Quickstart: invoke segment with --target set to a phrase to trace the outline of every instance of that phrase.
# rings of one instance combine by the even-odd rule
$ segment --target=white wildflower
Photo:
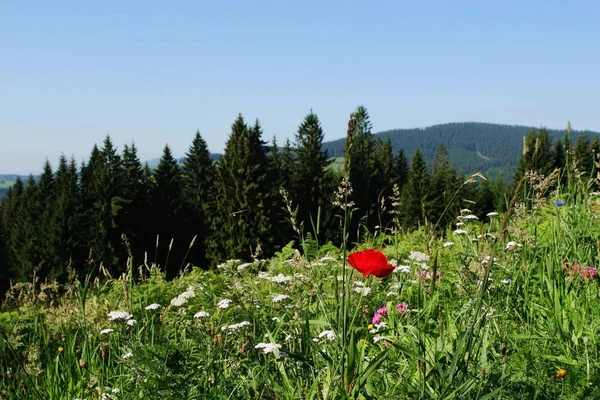
[[[390,259],[389,262],[390,265],[396,267],[398,265],[398,261],[395,259]]]
[[[273,304],[274,303],[277,303],[289,298],[291,297],[289,295],[281,294],[276,296],[272,299]]]
[[[109,320],[112,321],[126,321],[132,318],[132,315],[127,312],[123,311],[112,311],[108,313]]]
[[[325,263],[326,262],[333,262],[337,261],[334,257],[326,256],[317,261]]]
[[[138,322],[134,319],[130,319],[127,321],[127,325],[132,326],[133,326]]]
[[[281,345],[276,343],[260,343],[255,346],[256,349],[262,349],[264,353],[273,353],[277,351],[281,348]]]
[[[100,334],[108,334],[114,332],[114,330],[110,328],[107,328],[102,330],[101,329]]]
[[[242,321],[242,322],[236,324],[228,325],[230,326],[225,326],[221,328],[222,331],[227,329],[231,332],[233,332],[243,327],[251,325],[250,322],[246,321]]]
[[[374,343],[376,343],[384,339],[385,339],[385,337],[377,335],[378,336],[373,336],[373,338],[372,338]]]
[[[273,317],[272,320],[273,321],[277,323],[280,323],[280,318],[276,317]]]
[[[354,290],[356,292],[362,295],[362,296],[366,296],[369,295],[372,290],[371,288],[367,287],[355,287]]]
[[[411,251],[409,257],[410,260],[415,261],[422,262],[426,262],[430,260],[430,257],[427,255],[419,251]]]
[[[330,330],[324,330],[319,334],[317,338],[316,338],[312,340],[317,342],[322,339],[325,339],[329,341],[332,341],[336,339],[336,335],[335,335],[334,331]]]
[[[220,300],[217,304],[217,308],[223,309],[227,309],[230,305],[232,302],[232,300],[228,299],[222,299],[224,300]]]
[[[456,235],[466,235],[468,232],[464,230],[460,229],[456,229],[458,230],[455,230],[452,232]]]
[[[490,257],[489,255],[482,258],[481,263],[483,265],[487,265],[490,261]],[[493,260],[493,262],[496,262],[497,260],[498,259],[494,257]]]
[[[361,287],[365,286],[365,283],[361,281],[355,281],[352,283],[356,286],[360,286]]]
[[[444,248],[446,248],[454,246],[455,243],[450,241],[449,242],[445,242],[443,245]]]
[[[129,352],[125,354],[121,357],[124,359],[129,359],[133,357],[133,356],[132,352]]]
[[[394,292],[391,291],[387,293],[386,296],[387,297],[389,297],[394,296],[398,293]]]
[[[146,310],[156,310],[162,307],[160,306],[162,305],[155,303],[154,303],[145,307]]]
[[[505,246],[504,250],[507,251],[513,250],[516,249],[524,247],[522,246],[523,245],[513,241],[509,241]]]
[[[471,214],[464,216],[464,219],[469,220],[476,220],[480,219],[476,216],[472,214]]]
[[[461,214],[470,214],[472,211],[466,208],[464,209],[462,209],[460,210]]]
[[[196,313],[195,313],[193,317],[197,319],[200,318],[205,318],[210,317],[210,314],[208,312],[204,311],[200,311]]]
[[[457,227],[461,227],[465,225],[465,223],[461,222],[460,222],[456,223],[456,225]]]
[[[500,281],[500,282],[504,284],[508,284],[512,283],[512,280],[510,279],[504,279]]]
[[[499,212],[490,212],[486,214],[487,216],[491,218],[492,217],[500,215],[497,213]]]
[[[115,394],[116,394],[120,393],[120,389],[118,388],[114,388],[110,391]]]
[[[399,272],[406,273],[410,273],[411,271],[411,267],[407,265],[400,265],[396,267],[393,272],[395,273]]]
[[[248,267],[253,265],[255,263],[245,263],[241,264],[237,266],[237,270],[240,271]]]
[[[287,276],[283,274],[280,274],[276,276],[273,276],[270,280],[275,283],[283,283],[291,281],[293,279],[291,276]]]

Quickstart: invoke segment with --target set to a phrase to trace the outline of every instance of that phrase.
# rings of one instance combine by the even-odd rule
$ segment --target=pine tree
[[[328,173],[329,162],[327,152],[322,149],[324,134],[318,116],[311,111],[305,117],[298,129],[295,138],[295,162],[292,166],[291,175],[291,196],[298,207],[298,223],[304,226],[305,232],[313,233],[312,225],[316,226],[319,209],[326,215],[325,210],[329,193],[326,192],[326,183],[332,178]],[[319,221],[326,224],[326,221]]]
[[[374,175],[373,168],[373,164],[370,158],[373,150],[373,140],[371,131],[372,125],[371,125],[368,113],[365,107],[359,106],[356,111],[351,114],[348,124],[345,148],[345,172],[353,189],[353,199],[357,209],[350,224],[349,230],[350,234],[349,238],[350,242],[356,242],[359,238],[359,222],[362,220],[368,227],[369,221],[369,216],[374,217],[375,211],[377,194],[373,194],[370,182],[371,177]]]
[[[395,179],[394,183],[398,184],[400,190],[401,192],[403,188],[408,180],[409,167],[408,162],[405,151],[401,148],[394,159],[394,165]]]
[[[64,155],[61,155],[58,167],[54,181],[55,185],[55,195],[51,213],[54,223],[51,233],[53,252],[50,267],[50,273],[55,277],[61,279],[65,277],[67,272],[67,268],[72,262],[75,250],[76,238],[74,234],[78,224],[77,220],[76,209],[79,198],[79,192],[76,162],[73,160],[69,163]]]
[[[591,176],[593,169],[593,157],[592,150],[589,139],[587,134],[582,134],[577,137],[574,148],[574,164],[577,171],[582,174],[585,178],[589,178]]]
[[[433,225],[437,225],[439,231],[443,231],[458,214],[460,207],[454,194],[458,187],[456,175],[448,154],[448,153],[442,141],[436,151],[431,175],[426,208],[428,219]]]
[[[429,175],[427,171],[427,166],[420,150],[416,149],[412,159],[411,166],[408,176],[408,181],[403,190],[402,197],[402,217],[404,224],[408,227],[413,227],[425,223],[427,214],[427,201],[429,190]]]
[[[159,248],[163,250],[161,260],[168,277],[174,277],[179,271],[185,253],[190,243],[183,243],[184,238],[183,205],[183,188],[181,171],[176,160],[173,156],[169,146],[165,145],[161,159],[155,172],[156,183],[154,197],[154,203],[157,225],[156,232],[160,237]]]
[[[216,173],[207,144],[198,131],[185,157],[183,165],[183,199],[187,222],[188,239],[190,240],[197,235],[194,246],[190,251],[188,261],[192,263],[203,267],[207,267],[206,250],[205,243],[210,232],[210,219],[214,205],[214,182]]]
[[[227,142],[224,154],[217,164],[216,206],[209,243],[209,260],[216,264],[227,258],[249,259],[250,255],[261,249],[267,257],[270,251],[271,234],[268,213],[270,209],[270,188],[267,181],[267,157],[261,137],[262,131],[258,122],[250,130],[245,123],[243,118],[240,114],[233,124],[231,134]]]
[[[372,196],[371,201],[374,202],[372,207],[376,212],[376,219],[372,221],[385,228],[391,223],[392,219],[391,208],[391,204],[387,204],[387,200],[392,195],[392,191],[395,180],[395,168],[394,164],[393,149],[389,136],[384,142],[379,137],[375,140],[373,148],[373,154],[371,158],[372,168],[371,186]]]

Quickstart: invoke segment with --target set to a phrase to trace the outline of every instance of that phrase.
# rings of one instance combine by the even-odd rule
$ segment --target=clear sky
[[[100,143],[108,133],[118,146],[135,141],[141,160],[158,157],[167,142],[178,156],[186,152],[197,129],[203,134],[212,152],[221,152],[238,112],[251,122],[259,117],[268,141],[275,134],[280,143],[293,136],[300,122],[311,108],[320,116],[327,140],[343,137],[350,112],[362,103],[368,108],[375,131],[397,128],[421,127],[443,122],[476,121],[563,128],[570,119],[574,129],[600,130],[600,1],[572,1],[296,1],[41,1],[0,1],[0,173],[39,173],[46,157],[55,165],[61,152],[80,160],[87,157],[94,143]]]

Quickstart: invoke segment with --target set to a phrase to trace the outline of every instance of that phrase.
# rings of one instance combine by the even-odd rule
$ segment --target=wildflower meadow
[[[0,317],[0,398],[21,399],[552,399],[600,398],[600,321],[598,264],[600,255],[599,196],[582,180],[539,196],[539,188],[520,185],[505,213],[490,212],[483,221],[471,213],[466,202],[451,228],[441,234],[425,226],[406,234],[398,223],[365,236],[355,247],[347,243],[319,245],[309,238],[298,238],[269,259],[229,260],[207,271],[192,267],[173,280],[167,280],[160,267],[152,264],[130,265],[126,273],[117,278],[90,277],[83,281],[75,279],[63,285],[34,282],[12,286]],[[347,219],[353,208],[341,199]]]

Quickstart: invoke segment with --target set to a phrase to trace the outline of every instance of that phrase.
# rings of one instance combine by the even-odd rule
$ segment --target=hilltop
[[[466,173],[481,172],[492,175],[500,174],[506,177],[511,176],[517,164],[519,155],[522,151],[523,139],[533,127],[524,126],[471,122],[441,124],[423,128],[397,129],[376,133],[375,136],[383,139],[390,138],[395,152],[403,147],[409,159],[417,148],[421,149],[426,161],[429,165],[433,162],[435,151],[440,142],[444,142],[454,166],[458,171]],[[344,150],[345,138],[332,141],[324,142],[323,146],[328,152],[329,156],[336,157],[343,156]],[[565,130],[547,129],[551,138],[555,139],[565,135]],[[572,141],[585,131],[572,131]],[[598,132],[587,132],[588,135],[600,135]]]

